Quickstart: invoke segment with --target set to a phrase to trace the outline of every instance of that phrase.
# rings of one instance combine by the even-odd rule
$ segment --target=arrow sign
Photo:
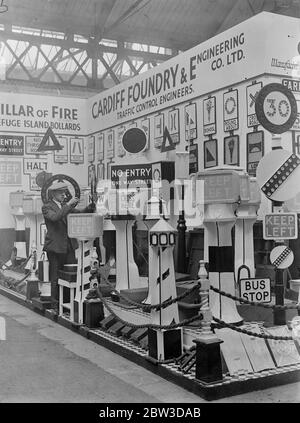
[[[165,127],[163,135],[163,140],[161,148],[161,152],[165,152],[169,151],[177,149],[176,148],[176,146],[173,141],[167,128],[168,127]]]
[[[50,127],[49,127],[46,132],[41,142],[36,151],[39,152],[50,151],[57,150],[61,150],[63,147],[60,145],[58,140]],[[53,144],[54,145],[50,145],[50,140],[52,140]]]

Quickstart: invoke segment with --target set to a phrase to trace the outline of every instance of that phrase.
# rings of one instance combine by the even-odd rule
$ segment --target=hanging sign
[[[179,109],[175,108],[175,109],[169,111],[168,116],[168,131],[171,136],[173,144],[178,144],[180,141],[180,137],[179,118]]]
[[[263,238],[266,240],[272,239],[273,240],[279,240],[298,239],[298,221],[296,213],[269,213],[264,216],[263,225]]]
[[[63,149],[54,151],[54,163],[68,163],[68,139],[65,137],[58,137],[60,145],[63,147],[61,148]]]
[[[146,145],[144,151],[148,150],[149,149],[150,139],[150,119],[148,118],[146,118],[141,121],[141,129],[145,132],[146,138]]]
[[[70,163],[79,164],[83,164],[84,162],[84,142],[82,138],[70,138]]]
[[[89,162],[91,163],[92,162],[95,160],[95,140],[94,136],[89,136],[88,139],[87,147],[88,161]]]
[[[273,265],[278,269],[285,269],[289,267],[293,263],[294,257],[293,251],[288,247],[284,245],[279,245],[281,246],[277,246],[271,250],[270,255],[270,260]]]
[[[107,134],[107,152],[106,156],[109,160],[110,159],[114,158],[114,130],[110,130]]]
[[[258,165],[264,154],[264,131],[255,131],[246,135],[247,137],[247,173],[252,176],[256,176],[256,170]]]
[[[118,127],[117,130],[117,155],[118,157],[122,157],[126,155],[126,152],[123,146],[123,144],[122,142],[124,134],[126,130],[125,126],[121,125],[123,126]]]
[[[102,180],[105,178],[105,168],[104,163],[98,163],[97,166],[97,181]]]
[[[289,130],[293,125],[297,116],[297,105],[296,100],[292,92],[282,84],[276,83],[271,83],[262,88],[257,96],[255,104],[255,110],[257,118],[261,125],[271,133],[280,134]]]
[[[161,151],[162,153],[164,152],[171,151],[176,149],[176,146],[167,128],[168,127],[165,127],[163,137],[163,142],[161,147]]]
[[[224,126],[224,132],[238,130],[239,126],[238,107],[238,90],[231,90],[223,94],[223,104]]]
[[[234,165],[238,166],[239,164],[239,136],[237,135],[232,135],[234,136],[229,136],[224,138],[224,164],[227,165]]]
[[[161,148],[162,142],[163,142],[164,124],[164,116],[163,114],[159,114],[155,116],[154,117],[154,147],[157,148]]]
[[[205,136],[212,135],[216,133],[216,97],[213,96],[203,100],[203,135]]]
[[[109,178],[112,182],[115,188],[126,188],[129,183],[131,187],[138,186],[151,186],[152,178],[152,167],[150,164],[146,164],[142,165],[137,164],[135,165],[112,165],[110,169],[111,175],[110,173]]]
[[[196,110],[196,106],[195,102],[190,104],[186,105],[184,109],[185,119],[185,135],[186,141],[189,141],[197,138],[197,121]]]
[[[257,181],[262,191],[268,199],[275,201],[279,201],[283,202],[292,198],[299,192],[300,162],[300,158],[294,154],[282,149],[278,149],[270,152],[261,159],[257,168]]]
[[[0,155],[22,156],[24,155],[24,137],[22,136],[10,135],[0,135]]]
[[[35,136],[26,136],[25,139],[25,150],[26,154],[31,154],[29,155],[35,154],[39,154],[41,153],[37,153],[37,150],[40,144],[41,144],[42,138],[42,137],[37,135]],[[43,152],[43,154],[46,154],[48,152]]]
[[[94,181],[96,180],[96,168],[94,164],[90,164],[88,167],[88,186],[90,186],[93,182]]]
[[[40,186],[36,183],[36,180],[37,174],[43,171],[48,173],[49,167],[48,158],[23,158],[23,171],[24,175],[29,175],[30,186],[30,190],[35,191],[39,191],[41,190]]]
[[[262,87],[262,82],[257,82],[259,83],[253,83],[253,84],[249,86],[248,85],[246,90],[247,100],[247,126],[250,127],[258,126],[259,124],[255,111],[255,105],[256,99]]]
[[[104,133],[102,132],[95,134],[96,153],[96,158],[99,162],[100,161],[104,159]]]
[[[211,139],[204,142],[204,168],[208,168],[217,166],[218,164],[217,139]]]
[[[294,122],[292,127],[291,128],[292,131],[300,131],[300,103],[299,101],[295,102],[297,103],[297,116]]]
[[[198,162],[198,144],[193,144],[191,143],[189,147],[189,174],[197,173],[199,169]]]

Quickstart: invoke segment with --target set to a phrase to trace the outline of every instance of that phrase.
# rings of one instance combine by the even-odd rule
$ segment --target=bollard
[[[212,314],[210,310],[209,301],[209,292],[210,282],[207,278],[207,272],[205,268],[205,261],[201,260],[198,275],[199,279],[198,280],[200,292],[201,306],[199,313],[202,318],[201,322],[202,330],[200,336],[193,341],[196,345],[196,367],[195,376],[200,382],[211,383],[219,381],[223,379],[220,345],[223,341],[216,337],[216,335],[212,332],[211,327]]]
[[[200,259],[200,265],[198,275],[199,292],[200,298],[200,304],[201,306],[199,310],[199,314],[203,318],[201,319],[202,335],[209,335],[209,336],[213,335],[211,328],[212,314],[209,305],[209,296],[210,282],[207,278],[208,275],[205,266],[205,261]]]
[[[30,266],[30,274],[28,278],[26,280],[26,299],[28,300],[32,300],[32,298],[40,296],[39,295],[39,280],[36,274],[37,270],[37,253],[35,244],[33,243],[31,247],[31,256],[29,260]]]
[[[168,299],[176,297],[175,273],[174,266],[173,250],[175,242],[175,230],[162,218],[150,229],[150,246],[152,253],[150,255],[149,266],[152,270],[149,280],[149,286],[151,303],[157,304],[161,304]],[[160,328],[156,329],[148,328],[148,334],[149,360],[156,363],[178,357],[182,354],[182,328],[178,328],[162,329]],[[178,305],[176,302],[167,307],[157,310],[151,309],[151,323],[161,326],[167,326],[171,324],[179,322]]]
[[[83,305],[84,315],[83,322],[87,327],[91,328],[95,328],[100,326],[100,322],[104,317],[104,313],[103,304],[98,295],[97,290],[99,286],[98,281],[98,275],[99,263],[98,256],[96,251],[96,247],[93,247],[91,252],[90,271],[91,275],[89,279],[90,281],[90,288],[88,293],[84,301],[84,307]]]

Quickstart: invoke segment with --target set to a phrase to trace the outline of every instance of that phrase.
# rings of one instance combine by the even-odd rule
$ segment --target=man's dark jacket
[[[68,250],[68,239],[71,244],[73,250],[78,249],[78,243],[76,239],[68,238],[67,227],[67,215],[70,213],[78,213],[83,212],[71,206],[65,204],[60,208],[54,201],[50,201],[42,206],[42,211],[47,229],[47,233],[45,238],[44,251],[49,252],[54,252],[58,254],[66,254]]]

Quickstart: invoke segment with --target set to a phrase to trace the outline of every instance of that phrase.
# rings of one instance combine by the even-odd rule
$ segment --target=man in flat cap
[[[75,250],[78,246],[77,240],[68,237],[67,228],[67,215],[70,213],[86,213],[94,211],[93,205],[89,205],[85,210],[79,210],[75,208],[79,201],[79,199],[75,197],[66,202],[66,190],[68,189],[68,185],[63,182],[54,182],[48,189],[48,195],[49,201],[42,206],[42,211],[47,229],[44,246],[43,250],[47,252],[49,263],[49,278],[51,282],[51,298],[58,301],[58,271],[62,269],[65,264],[69,264],[76,263]]]

